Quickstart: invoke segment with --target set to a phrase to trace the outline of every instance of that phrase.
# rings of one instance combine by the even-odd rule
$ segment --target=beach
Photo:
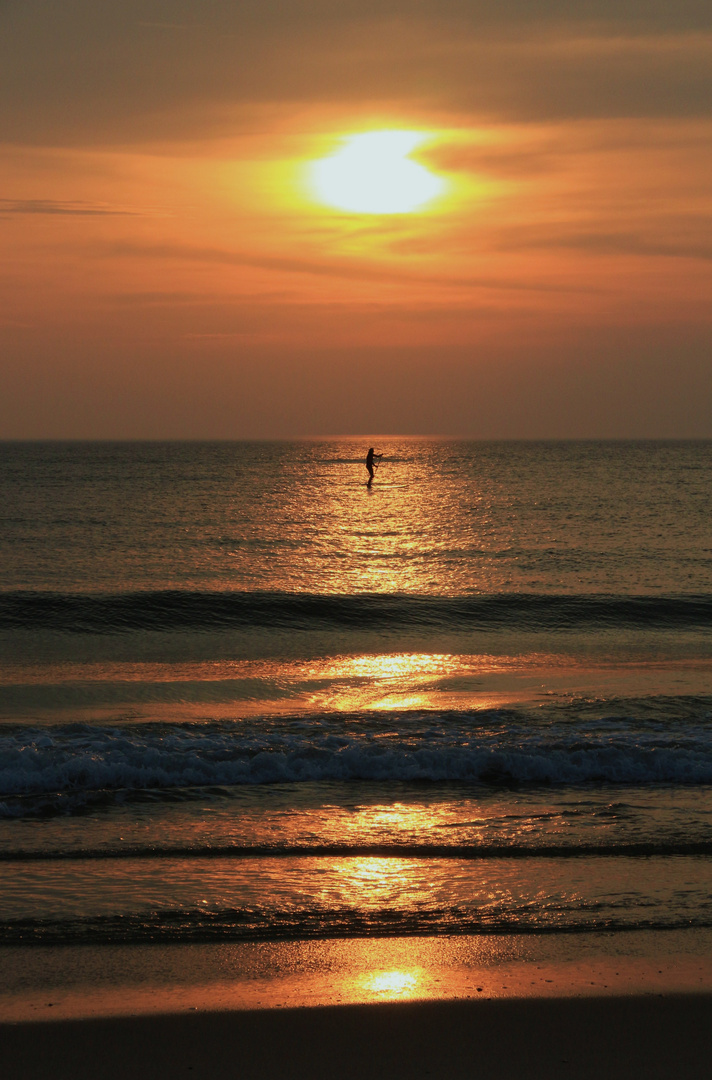
[[[708,1075],[712,1033],[712,960],[707,936],[678,934],[629,935],[607,942],[598,935],[524,943],[518,938],[487,940],[398,939],[229,946],[184,946],[3,950],[3,966],[13,990],[0,996],[0,1051],[8,1080],[141,1076],[149,1078],[294,1077],[492,1077],[695,1077]]]

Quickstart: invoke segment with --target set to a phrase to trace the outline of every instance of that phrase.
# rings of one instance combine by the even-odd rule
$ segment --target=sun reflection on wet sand
[[[51,993],[53,1019],[179,1011],[282,1008],[408,1000],[476,999],[577,996],[615,996],[634,993],[708,992],[712,986],[712,969],[706,959],[710,951],[710,931],[700,931],[689,943],[689,931],[645,934],[551,936],[491,936],[240,944],[166,946],[37,948],[28,952],[10,951],[6,968],[8,990],[0,996],[5,1021],[37,1020]]]
[[[417,996],[417,992],[420,973],[419,971],[394,970],[365,975],[363,982],[363,987],[366,992],[376,995],[379,1000],[391,1000],[408,998]]]

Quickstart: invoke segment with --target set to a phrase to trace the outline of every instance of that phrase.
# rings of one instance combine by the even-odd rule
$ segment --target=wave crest
[[[382,629],[406,628],[410,630],[498,628],[543,629],[626,627],[680,628],[712,625],[712,595],[684,596],[547,595],[518,593],[485,594],[461,597],[378,594],[331,595],[261,592],[146,591],[115,594],[77,594],[21,592],[0,593],[0,629],[42,629],[65,633],[79,632],[110,633],[145,630],[164,631],[187,629],[206,630],[225,628],[312,629],[327,627]]]

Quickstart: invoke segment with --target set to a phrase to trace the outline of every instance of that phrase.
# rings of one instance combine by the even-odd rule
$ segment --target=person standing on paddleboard
[[[372,446],[368,451],[366,459],[366,467],[369,473],[369,479],[366,486],[370,487],[371,485],[375,474],[374,465],[374,457],[379,459],[379,463],[383,455],[374,453],[374,449]]]

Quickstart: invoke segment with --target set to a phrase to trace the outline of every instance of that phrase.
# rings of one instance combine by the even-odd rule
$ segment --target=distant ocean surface
[[[277,443],[3,443],[0,449],[0,943],[235,941],[437,934],[534,933],[712,927],[712,442],[490,443],[388,438],[375,446],[384,455],[371,490],[365,487],[367,442],[353,440]]]

